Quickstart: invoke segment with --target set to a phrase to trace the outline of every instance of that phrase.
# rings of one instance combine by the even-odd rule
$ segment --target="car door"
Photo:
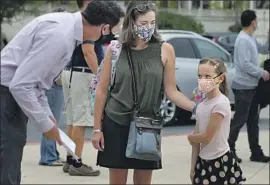
[[[176,57],[175,71],[176,81],[177,86],[187,97],[191,98],[193,97],[192,90],[197,87],[197,72],[199,59],[193,46],[189,38],[176,37],[174,38],[168,39],[167,42],[171,44],[174,48]]]
[[[198,38],[193,38],[192,41],[194,44],[201,58],[208,57],[215,57],[219,58],[224,61],[225,64],[227,69],[227,74],[228,86],[230,91],[229,96],[229,98],[232,104],[234,101],[234,97],[231,88],[232,79],[233,75],[233,65],[232,60],[230,55],[227,51],[211,41],[206,40]]]

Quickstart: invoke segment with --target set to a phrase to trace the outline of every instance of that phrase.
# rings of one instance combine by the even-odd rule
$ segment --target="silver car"
[[[201,58],[208,57],[214,57],[222,59],[225,63],[227,70],[228,85],[231,86],[232,81],[233,69],[233,64],[231,55],[224,49],[213,41],[193,32],[177,30],[160,30],[163,40],[169,43],[174,47],[175,51],[176,58],[175,71],[177,87],[180,91],[184,93],[188,98],[193,99],[193,91],[197,86],[197,75],[198,65]],[[182,124],[188,122],[192,116],[192,113],[184,110],[176,106],[169,100],[164,96],[161,107],[161,112],[164,117],[166,126],[176,124]],[[229,98],[233,108],[234,102],[234,97],[230,87],[230,91]]]

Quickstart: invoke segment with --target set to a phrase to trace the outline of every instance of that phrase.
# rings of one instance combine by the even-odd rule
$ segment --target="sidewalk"
[[[22,168],[22,183],[25,184],[108,184],[108,169],[100,168],[102,174],[98,177],[73,177],[63,173],[61,167],[46,167],[38,165],[39,155],[39,144],[30,144],[25,147]],[[182,135],[183,136],[171,136],[163,138],[163,169],[158,171],[154,172],[153,179],[153,184],[185,184],[189,183],[190,158],[191,148],[188,143],[186,136]],[[265,164],[255,163],[249,161],[249,151],[246,132],[244,132],[239,134],[239,139],[237,145],[239,156],[243,157],[242,168],[247,179],[254,175],[255,176],[246,182],[249,184],[269,184],[269,163]],[[84,162],[95,165],[96,156],[96,152],[92,147],[91,143],[87,142],[84,151]],[[262,131],[260,135],[261,144],[266,154],[269,154],[269,131]],[[65,151],[63,147],[58,147],[63,157],[65,156]],[[132,171],[130,171],[128,183],[132,183]]]

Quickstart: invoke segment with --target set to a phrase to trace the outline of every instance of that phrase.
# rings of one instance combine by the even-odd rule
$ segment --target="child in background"
[[[195,132],[187,136],[192,148],[192,161],[190,175],[191,180],[193,184],[214,184],[218,185],[227,184],[240,184],[246,179],[242,177],[242,171],[231,152],[227,141],[229,136],[231,116],[231,110],[230,103],[227,97],[228,93],[227,81],[225,76],[226,68],[223,62],[219,59],[205,58],[200,61],[198,69],[198,87],[201,92],[205,94],[205,99],[198,105],[196,113],[196,121]]]

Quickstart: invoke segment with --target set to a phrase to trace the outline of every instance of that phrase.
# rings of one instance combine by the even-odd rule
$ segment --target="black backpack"
[[[256,94],[256,97],[260,105],[261,104],[262,106],[269,105],[270,105],[270,80],[266,81],[265,81],[261,78],[259,81]],[[269,73],[270,71],[270,58],[264,61],[264,70],[268,71]]]

